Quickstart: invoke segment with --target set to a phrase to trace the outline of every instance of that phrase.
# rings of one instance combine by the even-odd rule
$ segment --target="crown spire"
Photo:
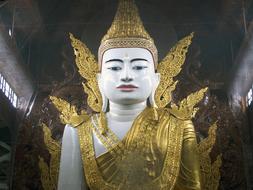
[[[136,5],[133,0],[120,0],[119,3],[117,11],[113,22],[106,35],[103,37],[102,42],[103,42],[109,39],[118,38],[128,38],[126,37],[143,38],[152,41],[154,41],[153,40],[145,29],[139,15],[138,9]]]

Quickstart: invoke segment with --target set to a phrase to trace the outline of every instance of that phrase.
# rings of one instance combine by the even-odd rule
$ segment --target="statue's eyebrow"
[[[141,58],[136,58],[134,59],[133,59],[129,62],[131,63],[137,61],[144,61],[148,62],[148,60]]]
[[[108,60],[104,63],[113,62],[119,62],[123,63],[123,60],[119,59],[112,59]]]

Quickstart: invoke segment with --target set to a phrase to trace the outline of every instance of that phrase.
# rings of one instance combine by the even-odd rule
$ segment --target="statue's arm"
[[[60,166],[58,182],[58,190],[67,190],[71,189],[78,190],[84,190],[88,189],[85,184],[83,169],[81,155],[80,151],[80,147],[77,129],[74,128],[67,124],[65,127],[63,136],[62,140],[61,157],[60,162]]]
[[[180,170],[178,178],[176,185],[175,190],[199,190],[201,189],[200,178],[200,167],[197,146],[196,136],[193,124],[190,120],[186,120],[188,121],[184,121],[184,127],[183,125],[184,130],[182,152],[181,159]]]

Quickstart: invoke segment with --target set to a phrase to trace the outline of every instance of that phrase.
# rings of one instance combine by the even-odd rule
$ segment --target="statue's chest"
[[[161,172],[163,164],[166,151],[162,154],[157,137],[159,125],[159,123],[148,120],[144,120],[141,123],[132,125],[131,123],[121,123],[107,122],[110,124],[106,133],[102,134],[100,129],[96,129],[96,123],[93,122],[92,130],[94,150],[97,159],[96,160],[99,169],[104,179],[108,180],[114,172],[118,174],[114,176],[114,183],[118,184],[122,183],[122,179],[127,178],[127,180],[131,185],[135,184],[135,186],[142,177],[141,181],[149,181],[156,178]],[[98,153],[102,153],[99,156]],[[110,125],[115,124],[117,125]]]
[[[115,135],[118,139],[122,141],[126,135],[127,133],[130,129],[132,125],[133,121],[123,122],[111,120],[108,120],[108,127]],[[106,146],[101,142],[101,135],[97,133],[94,129],[92,132],[93,140],[93,144],[96,157],[97,157],[107,152]]]
[[[94,123],[95,121],[91,119],[91,121],[83,131],[80,127],[79,134],[83,163],[85,170],[86,179],[91,189],[99,189],[106,186],[104,189],[120,189],[121,186],[127,189],[139,189],[139,187],[146,187],[143,189],[159,189],[159,187],[166,185],[170,186],[176,178],[178,170],[182,138],[182,132],[175,122],[168,117],[160,117],[159,121],[154,121],[148,114],[140,116],[142,117],[137,118],[123,136],[123,139],[119,139],[113,131],[109,128],[105,130]],[[94,136],[98,138],[96,142],[101,143],[104,147],[104,153],[96,158],[95,155]]]

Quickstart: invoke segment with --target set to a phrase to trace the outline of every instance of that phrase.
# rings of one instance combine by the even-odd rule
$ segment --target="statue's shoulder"
[[[91,122],[91,118],[94,114],[90,115],[78,115],[68,123],[72,128],[76,128],[78,129],[85,126],[89,125]]]
[[[172,107],[168,108],[163,108],[164,110],[165,111],[171,116],[179,120],[186,121],[191,121],[192,117],[192,112],[189,111],[185,109],[179,109],[176,107]]]
[[[167,114],[167,118],[168,117],[170,118],[170,122],[174,123],[176,126],[183,130],[183,134],[184,138],[190,137],[194,137],[195,139],[195,133],[194,126],[191,120],[191,116],[186,114],[185,112],[180,112],[180,110],[176,110],[172,108],[164,108],[164,110]]]
[[[182,126],[189,127],[193,128],[191,127],[194,125],[192,124],[192,120],[191,113],[188,113],[183,110],[179,110],[174,108],[163,108],[163,110],[162,111],[166,113],[168,117],[173,118],[173,120],[178,122],[182,123]]]

